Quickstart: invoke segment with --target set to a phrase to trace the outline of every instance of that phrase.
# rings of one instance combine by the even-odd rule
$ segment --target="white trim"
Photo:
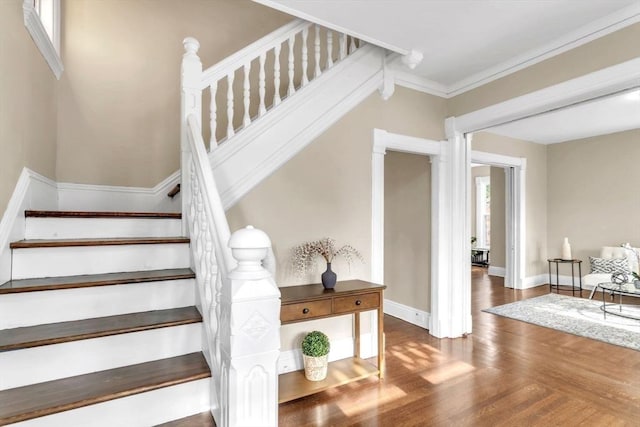
[[[25,234],[25,222],[24,211],[28,209],[57,209],[56,182],[25,167],[22,171],[0,222],[0,285],[11,279],[11,250],[8,245],[13,241],[24,239]]]
[[[454,83],[447,88],[447,97],[453,97],[471,90],[511,74],[578,47],[638,22],[640,22],[640,4],[634,4],[630,6],[592,22],[541,47],[530,50],[508,60]]]
[[[395,84],[414,90],[447,99],[451,97],[448,92],[448,88],[440,83],[433,81],[396,67],[395,74]]]
[[[150,188],[68,183],[57,183],[59,203],[59,210],[78,210],[133,211],[137,210],[157,212],[172,211],[180,211],[180,194],[172,199],[166,195],[180,180],[179,170],[170,175],[155,186]]]
[[[425,329],[428,329],[430,322],[430,314],[426,311],[418,309],[399,303],[384,298],[384,313],[400,319]]]
[[[42,55],[45,59],[50,68],[59,81],[64,69],[62,62],[54,43],[49,37],[42,23],[38,14],[33,5],[33,2],[29,0],[23,0],[23,10],[24,24]],[[59,19],[59,3],[56,1],[57,5],[53,7],[57,12]],[[54,23],[54,34],[57,27],[59,33],[60,25]],[[54,39],[59,40],[59,36],[54,35]]]
[[[506,269],[503,267],[492,266],[490,265],[488,269],[488,275],[493,276],[502,277],[503,279],[506,275]]]
[[[530,276],[526,277],[523,281],[522,287],[519,289],[527,289],[543,285],[548,285],[548,274],[538,274],[540,275]]]
[[[526,162],[526,158],[520,158],[487,152],[484,152],[472,150],[471,153],[471,162],[478,163],[484,165],[494,166],[501,167],[522,167]]]
[[[287,373],[304,369],[302,354],[300,347],[289,350],[281,351],[279,356],[277,370],[279,374]],[[352,337],[331,341],[331,348],[328,359],[330,362],[351,357],[355,354],[355,339]],[[369,333],[360,335],[361,349],[366,349],[371,348],[372,334]],[[365,358],[372,357],[377,355],[377,346],[373,354],[368,354],[368,352],[361,352],[361,358]]]
[[[640,79],[640,57],[573,79],[533,92],[456,117],[456,130],[465,133],[481,130],[576,103],[628,89],[637,86]]]

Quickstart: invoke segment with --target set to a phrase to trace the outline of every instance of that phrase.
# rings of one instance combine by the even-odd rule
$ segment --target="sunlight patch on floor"
[[[444,365],[438,366],[421,375],[421,377],[432,384],[440,384],[446,381],[469,373],[475,370],[475,367],[466,363],[459,361],[454,361]]]
[[[337,405],[347,417],[351,417],[366,412],[372,411],[385,404],[392,401],[406,396],[406,392],[395,386],[386,386],[384,387],[380,387],[360,393],[356,396],[351,396],[343,401],[338,402]]]

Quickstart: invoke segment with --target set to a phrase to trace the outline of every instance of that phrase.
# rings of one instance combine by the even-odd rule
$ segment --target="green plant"
[[[472,244],[476,243],[477,239],[475,236],[472,236],[471,239],[471,244]]]
[[[637,280],[640,280],[640,275],[638,273],[634,272],[632,272],[633,277]]]
[[[302,351],[304,355],[314,357],[318,357],[323,356],[329,353],[330,348],[330,344],[329,339],[325,334],[319,331],[312,331],[305,336],[302,342]]]

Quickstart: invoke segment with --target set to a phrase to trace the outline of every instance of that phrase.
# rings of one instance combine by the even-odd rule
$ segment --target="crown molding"
[[[592,22],[542,47],[528,51],[509,60],[448,86],[447,91],[448,97],[453,97],[511,74],[568,51],[636,23],[640,21],[640,4],[634,4],[619,11]]]
[[[400,86],[444,98],[449,98],[448,89],[447,87],[441,84],[409,72],[401,70],[397,66],[394,72],[395,83]]]

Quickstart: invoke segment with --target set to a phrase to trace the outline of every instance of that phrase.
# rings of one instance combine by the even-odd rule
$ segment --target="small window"
[[[24,0],[23,5],[24,23],[32,38],[55,75],[59,79],[63,70],[63,66],[60,57],[60,0]]]

